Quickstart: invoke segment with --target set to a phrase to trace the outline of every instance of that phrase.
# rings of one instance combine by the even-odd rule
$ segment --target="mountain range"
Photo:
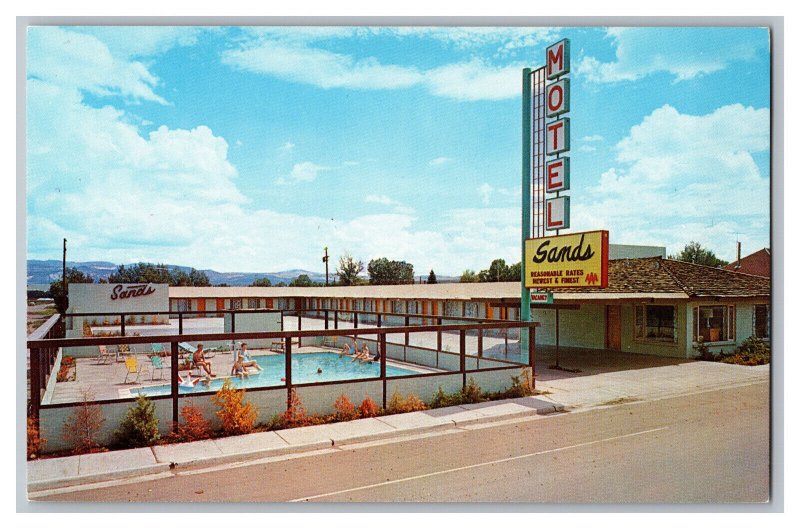
[[[287,284],[302,274],[306,274],[313,282],[325,283],[325,274],[298,269],[275,272],[260,273],[256,272],[219,272],[209,269],[202,269],[212,285],[226,284],[232,286],[246,286],[251,284],[255,279],[268,278],[274,286],[281,282]],[[27,260],[27,284],[43,290],[49,289],[49,283],[61,279],[62,269],[62,262],[58,260]],[[95,261],[81,262],[67,261],[67,267],[73,267],[97,280],[106,279],[117,270],[118,264],[102,261]],[[176,269],[189,273],[192,268],[187,266],[164,264],[170,269]],[[438,281],[443,282],[458,282],[458,277],[439,276]],[[329,276],[329,282],[333,283],[335,275],[332,269]],[[426,273],[422,280],[428,279]]]

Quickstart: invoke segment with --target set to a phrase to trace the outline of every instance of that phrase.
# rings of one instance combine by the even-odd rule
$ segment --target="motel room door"
[[[614,350],[621,350],[621,305],[606,305],[606,341],[605,345],[607,349]]]

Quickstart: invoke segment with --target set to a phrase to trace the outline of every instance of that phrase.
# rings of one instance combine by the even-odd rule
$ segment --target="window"
[[[259,309],[260,307],[260,299],[256,298],[249,298],[248,301],[247,306],[248,304],[248,309]]]
[[[417,302],[415,301],[408,301],[407,304],[407,312],[410,314],[417,314]]]
[[[712,342],[731,341],[735,339],[735,306],[707,306],[695,307],[693,311],[694,318],[693,331],[693,339],[696,343],[701,336],[704,342]]]
[[[478,317],[478,304],[474,302],[465,302],[464,315],[465,317],[476,318]]]
[[[231,301],[231,305],[230,305],[232,310],[241,310],[242,308],[242,299],[232,299]]]
[[[635,308],[635,338],[647,341],[668,342],[675,343],[677,334],[676,331],[676,310],[674,306],[668,305],[637,305]]]
[[[764,338],[769,339],[770,335],[770,309],[769,305],[755,305],[753,309],[753,336],[760,338]]]
[[[400,300],[397,300],[392,302],[392,312],[395,313],[405,313],[405,302]]]
[[[460,302],[451,301],[447,301],[449,302],[445,302],[445,316],[452,317],[462,317],[462,308]]]
[[[190,300],[186,299],[178,299],[177,302],[177,310],[180,312],[186,312],[190,310]]]

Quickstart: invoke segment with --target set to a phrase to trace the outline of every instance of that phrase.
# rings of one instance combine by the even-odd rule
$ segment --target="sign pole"
[[[522,73],[522,181],[522,208],[521,231],[521,255],[524,262],[526,240],[530,237],[531,215],[531,177],[532,137],[531,123],[532,119],[531,96],[531,68],[523,68]],[[530,321],[530,291],[525,284],[525,266],[521,266],[521,292],[520,321],[525,322]],[[520,328],[520,355],[529,350],[528,344],[529,340],[529,330]]]

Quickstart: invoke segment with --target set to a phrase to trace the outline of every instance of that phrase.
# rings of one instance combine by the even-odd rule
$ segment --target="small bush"
[[[151,324],[155,325],[160,323],[157,315],[153,315],[151,319]]]
[[[701,360],[710,361],[715,361],[715,356],[709,349],[707,345],[706,345],[702,336],[698,336],[697,343],[693,345],[693,349],[697,352],[697,358]]]
[[[229,379],[226,379],[222,387],[216,394],[212,396],[212,402],[221,408],[215,413],[222,423],[222,430],[227,435],[236,435],[248,433],[252,431],[255,425],[257,416],[257,409],[250,403],[243,402],[245,394],[245,390],[236,390],[232,387]]]
[[[300,398],[295,389],[292,389],[291,396],[291,402],[290,406],[284,413],[280,414],[278,418],[273,425],[274,429],[299,427],[322,424],[334,419],[335,415],[326,417],[315,415],[309,415]]]
[[[91,326],[98,326],[98,320],[96,319],[92,319],[91,322]]]
[[[359,417],[359,412],[347,395],[343,394],[335,401],[334,407],[335,411],[335,419],[338,421],[348,421],[360,418]]]
[[[721,354],[719,360],[725,363],[750,366],[769,364],[771,354],[770,345],[763,340],[754,336],[750,336],[742,342],[733,354]]]
[[[438,390],[434,395],[430,405],[431,408],[436,408],[452,406],[456,406],[463,403],[463,395],[460,391],[452,394],[445,393],[440,385]]]
[[[463,398],[463,403],[476,403],[484,401],[481,388],[474,379],[475,378],[470,377],[467,384],[461,391]]]
[[[210,438],[212,433],[211,421],[205,419],[201,409],[191,404],[187,404],[181,410],[180,414],[184,422],[177,425],[175,434],[179,441],[184,442],[190,442]]]
[[[90,325],[85,319],[83,322],[82,328],[82,332],[84,337],[89,337],[93,336],[92,330]]]
[[[134,324],[135,320],[135,317],[131,315],[130,315],[125,318],[125,323],[128,324]]]
[[[27,457],[29,460],[37,457],[46,444],[46,440],[40,436],[40,432],[38,426],[38,422],[32,417],[27,417]]]
[[[394,391],[387,406],[387,413],[403,413],[415,411],[420,411],[428,409],[428,406],[420,399],[415,394],[411,393],[404,397],[400,394],[398,390]]]
[[[89,389],[83,390],[81,404],[74,409],[63,425],[62,436],[65,442],[73,447],[74,453],[78,454],[92,451],[98,447],[97,438],[104,420],[101,406],[93,404],[94,396]]]
[[[119,446],[128,447],[138,447],[149,446],[155,443],[160,437],[158,426],[158,420],[155,414],[155,405],[142,393],[137,399],[134,405],[128,411],[126,416],[121,423],[119,428],[115,433],[116,442]]]
[[[358,409],[359,414],[362,418],[366,418],[375,417],[379,415],[380,409],[373,399],[369,397],[365,397]]]

